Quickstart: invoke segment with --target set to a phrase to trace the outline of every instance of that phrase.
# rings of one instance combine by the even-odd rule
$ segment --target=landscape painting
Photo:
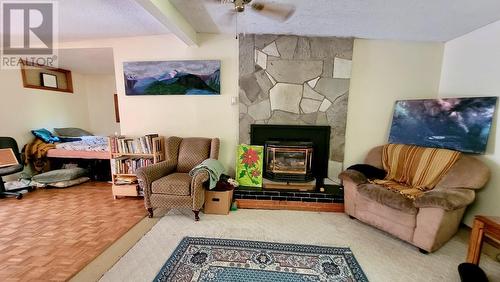
[[[407,100],[397,101],[395,107],[389,139],[390,143],[408,144],[429,147],[446,148],[468,153],[474,153],[481,154],[485,152],[488,139],[497,101],[497,97],[479,97],[475,98],[451,98],[439,99]]]
[[[187,60],[185,61],[154,61],[132,62],[124,62],[124,67],[125,89],[126,95],[220,95],[220,69],[221,63],[217,60]]]

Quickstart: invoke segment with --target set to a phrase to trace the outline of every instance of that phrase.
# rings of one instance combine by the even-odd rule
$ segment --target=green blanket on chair
[[[188,174],[192,177],[198,173],[200,171],[207,171],[209,175],[210,179],[209,184],[209,189],[214,189],[221,175],[227,171],[225,169],[221,162],[215,159],[206,159],[200,164],[193,168]]]

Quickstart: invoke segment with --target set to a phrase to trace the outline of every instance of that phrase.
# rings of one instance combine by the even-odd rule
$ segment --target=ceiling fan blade
[[[294,14],[296,9],[294,5],[288,4],[263,3],[253,3],[251,6],[253,10],[261,14],[261,15],[276,19],[283,22],[287,20]]]

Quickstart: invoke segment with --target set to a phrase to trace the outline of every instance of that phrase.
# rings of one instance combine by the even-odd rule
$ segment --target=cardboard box
[[[213,191],[205,190],[205,195],[204,214],[215,214],[226,215],[229,213],[230,207],[232,202],[233,190],[225,191]]]

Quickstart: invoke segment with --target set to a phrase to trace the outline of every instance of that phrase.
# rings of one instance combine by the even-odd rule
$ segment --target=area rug
[[[154,281],[256,281],[260,282],[279,281],[368,281],[364,273],[349,248],[326,247],[309,245],[286,244],[254,241],[190,237],[184,237],[156,277]]]

